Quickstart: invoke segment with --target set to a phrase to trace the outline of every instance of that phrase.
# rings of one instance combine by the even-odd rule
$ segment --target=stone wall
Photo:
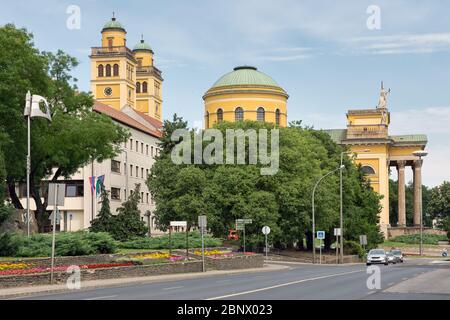
[[[81,270],[81,280],[84,281],[90,280],[109,279],[137,277],[150,276],[169,274],[174,274],[198,272],[202,272],[202,261],[199,260],[195,261],[171,263],[125,267],[118,267],[103,269]],[[262,255],[247,256],[219,259],[207,258],[205,261],[207,270],[231,270],[263,267],[264,259]],[[45,285],[50,283],[50,273],[44,274],[25,275],[7,276],[0,276],[0,288],[40,285]],[[70,275],[65,272],[54,272],[55,283],[65,283]],[[84,263],[71,263],[74,265],[80,265]],[[65,260],[62,264],[66,264],[69,260]],[[69,258],[76,258],[74,257],[66,257]]]
[[[413,227],[392,227],[388,229],[388,239],[403,235],[418,234],[420,233],[420,226],[415,226]],[[423,229],[423,233],[426,234],[446,235],[446,231],[430,228],[424,227]]]

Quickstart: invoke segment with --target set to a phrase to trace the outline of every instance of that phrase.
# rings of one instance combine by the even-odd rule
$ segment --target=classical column
[[[414,172],[413,178],[414,184],[414,214],[413,221],[415,226],[420,226],[422,210],[422,179],[421,174],[422,160],[416,160],[415,159],[413,168]]]
[[[406,162],[402,160],[398,161],[397,160],[398,182],[398,226],[402,227],[406,226],[406,212],[405,191],[405,166]]]

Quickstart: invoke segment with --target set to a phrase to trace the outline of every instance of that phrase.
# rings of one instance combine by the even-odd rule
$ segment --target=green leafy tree
[[[196,224],[196,217],[201,214],[208,215],[208,225],[213,234],[218,237],[226,236],[230,228],[234,228],[236,219],[251,218],[254,224],[247,226],[249,244],[262,244],[264,238],[260,231],[262,226],[269,225],[273,231],[269,236],[278,246],[302,246],[305,236],[311,248],[311,196],[313,184],[324,174],[338,167],[342,148],[336,145],[326,133],[303,127],[297,121],[290,128],[280,128],[280,167],[278,173],[272,176],[261,176],[260,171],[261,165],[174,165],[170,156],[174,144],[166,144],[163,151],[152,168],[147,184],[156,202],[156,222],[159,228],[167,228],[170,221],[184,219]],[[378,228],[379,197],[372,189],[364,177],[350,159],[346,158],[345,162],[347,169],[344,186],[345,194],[344,200],[347,228],[346,237],[350,240],[357,239],[360,234],[367,234],[374,245],[382,241]],[[327,247],[331,244],[332,229],[338,225],[339,217],[339,176],[334,175],[323,181],[316,195],[316,216],[317,228],[328,231]],[[273,128],[273,125],[247,121],[236,123],[221,123],[214,127],[224,132],[228,129],[250,129]],[[177,124],[165,122],[169,132]],[[362,222],[361,227],[357,228],[354,224]],[[195,133],[191,132],[192,138]]]
[[[450,239],[450,182],[445,180],[442,184],[431,189],[430,200],[428,207],[428,211],[432,219],[436,219],[438,222],[438,227],[448,232],[448,236]]]
[[[52,183],[61,177],[68,178],[80,168],[94,160],[101,161],[115,156],[120,151],[120,143],[126,141],[128,134],[125,129],[116,124],[108,117],[92,111],[93,100],[91,95],[77,91],[76,80],[69,73],[78,65],[76,59],[59,50],[56,54],[40,52],[33,44],[33,36],[24,29],[17,29],[14,25],[8,24],[0,28],[0,47],[2,48],[0,56],[0,131],[8,135],[3,149],[9,151],[5,156],[8,189],[13,205],[19,209],[23,209],[15,189],[16,183],[23,183],[26,179],[27,129],[23,114],[26,91],[46,97],[51,105],[52,121],[50,125],[47,120],[40,118],[33,118],[31,128],[32,133],[31,149],[32,157],[31,161],[30,192],[36,204],[36,218],[41,232],[48,222],[47,201],[47,188],[41,188],[42,180],[47,177]]]
[[[126,202],[123,203],[121,207],[117,209],[118,214],[114,217],[113,224],[112,228],[110,232],[113,237],[117,240],[124,241],[137,237],[145,236],[148,230],[147,229],[144,222],[141,219],[140,215],[140,211],[138,205],[141,199],[140,194],[140,184],[137,184],[135,189]]]
[[[91,223],[90,231],[95,232],[111,232],[113,227],[114,219],[111,213],[110,206],[109,192],[102,187],[101,198],[101,208],[98,215]]]

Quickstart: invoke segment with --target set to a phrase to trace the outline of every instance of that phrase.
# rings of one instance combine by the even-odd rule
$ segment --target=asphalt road
[[[189,300],[244,300],[248,299],[263,300],[285,299],[290,300],[321,299],[443,299],[450,300],[450,293],[447,289],[450,278],[450,263],[435,263],[431,260],[420,259],[406,260],[403,264],[385,266],[380,264],[381,284],[381,289],[368,289],[367,284],[368,274],[366,265],[335,266],[325,265],[287,264],[289,268],[276,271],[229,275],[214,277],[209,277],[158,283],[145,283],[98,289],[69,292],[22,298],[36,300]],[[435,283],[442,283],[441,288]]]

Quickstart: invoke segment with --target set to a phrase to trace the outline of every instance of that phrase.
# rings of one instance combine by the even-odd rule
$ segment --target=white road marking
[[[378,291],[370,291],[366,294],[369,295],[376,293]]]
[[[117,297],[117,295],[113,295],[109,296],[103,296],[101,297],[87,298],[83,300],[97,300],[108,299]]]
[[[232,297],[249,294],[257,292],[265,291],[273,289],[282,287],[311,281],[324,279],[334,277],[346,275],[350,274],[363,272],[363,270],[356,270],[358,271],[353,271],[349,272],[334,274],[323,276],[305,279],[290,282],[272,286],[267,287],[258,289],[241,292],[231,294],[217,297],[209,298],[205,300],[217,300]]]
[[[172,290],[184,288],[184,286],[177,286],[179,287],[173,287],[165,288],[162,290]]]

